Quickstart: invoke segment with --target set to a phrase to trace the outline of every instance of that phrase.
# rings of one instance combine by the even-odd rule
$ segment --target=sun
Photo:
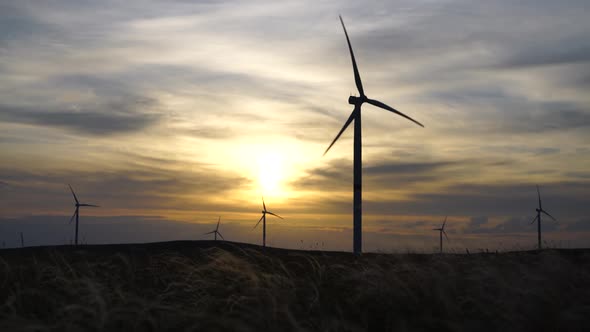
[[[258,159],[258,165],[259,173],[258,178],[260,187],[264,195],[280,194],[285,174],[284,169],[284,160],[279,154],[265,154]]]

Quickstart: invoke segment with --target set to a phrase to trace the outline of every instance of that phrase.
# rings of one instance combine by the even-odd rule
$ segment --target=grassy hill
[[[590,250],[553,250],[491,254],[451,255],[399,254],[365,254],[360,257],[338,252],[312,252],[266,248],[246,244],[208,241],[179,241],[147,244],[64,246],[0,250],[0,331],[333,331],[585,331],[590,325]]]

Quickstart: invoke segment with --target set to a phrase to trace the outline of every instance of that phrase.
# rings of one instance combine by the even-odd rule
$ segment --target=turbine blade
[[[211,232],[204,233],[201,235],[206,235],[215,233],[215,231],[211,231]]]
[[[379,101],[371,99],[367,99],[366,101],[370,104],[375,105],[373,106],[379,107],[383,109],[388,110],[401,116],[413,122],[422,127],[425,127],[421,123],[402,113],[383,103]]]
[[[220,222],[220,216],[218,219],[217,227],[216,228],[216,232],[219,228]]]
[[[74,212],[74,213],[70,219],[68,223],[69,224],[71,224],[73,220],[76,215],[77,211],[77,208]]]
[[[267,214],[270,214],[277,217],[281,219],[285,219],[284,218],[274,213],[267,211]]]
[[[225,240],[221,233],[219,232],[216,233],[223,239],[221,240]]]
[[[547,212],[543,210],[540,211],[545,214],[551,218],[555,221],[557,221],[554,217]]]
[[[357,108],[355,105],[355,109],[354,109],[342,128],[335,138],[326,150],[323,155],[325,156],[330,149],[335,143],[346,129],[355,118],[357,114]]]
[[[434,230],[441,231],[441,229],[439,228],[434,228],[436,229],[431,229]]]
[[[364,91],[358,69],[351,44],[342,18],[339,14],[339,16],[340,20],[345,33],[352,61],[353,68],[356,86],[361,96],[364,96]]]
[[[79,202],[71,186],[71,185],[68,184],[68,185],[75,200],[78,205],[79,203]]]
[[[101,206],[89,204],[79,204],[79,206],[83,206],[94,207],[99,207]]]
[[[266,210],[266,208],[263,196],[262,197],[263,208],[265,212]]]
[[[442,232],[445,236],[448,242],[449,241],[450,241],[447,234],[443,229]]]
[[[256,225],[255,225],[253,229],[255,229],[260,223],[263,219],[264,218],[264,214],[259,220]]]
[[[446,215],[443,223],[441,228],[443,231],[447,220],[447,216]]]
[[[536,216],[535,217],[530,223],[531,224],[532,224],[538,219],[538,215]]]
[[[542,209],[541,205],[542,206],[540,195],[540,192],[539,187],[537,184],[536,188],[537,186],[538,197],[539,205],[539,209]]]

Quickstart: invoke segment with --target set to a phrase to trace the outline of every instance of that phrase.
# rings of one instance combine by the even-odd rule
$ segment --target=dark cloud
[[[33,38],[42,35],[55,35],[56,30],[54,26],[42,22],[29,15],[28,11],[22,3],[14,2],[4,1],[0,3],[0,47],[9,42],[18,41],[27,38]]]
[[[463,216],[468,215],[484,215],[490,217],[521,216],[532,216],[537,206],[537,195],[534,183],[501,184],[479,184],[458,183],[431,190],[411,190],[404,199],[391,198],[386,195],[380,195],[378,200],[363,199],[363,213],[382,215],[425,215],[438,216],[443,219],[445,215]],[[554,182],[540,185],[544,208],[556,218],[564,221],[584,215],[590,214],[590,185],[585,182]],[[342,192],[350,192],[350,197],[327,199],[321,202],[320,211],[335,213],[350,213],[352,206],[352,177],[341,186],[334,189],[317,189],[327,192],[338,190]],[[374,184],[372,190],[377,192],[381,189],[388,188],[389,184],[385,182],[380,185]]]
[[[244,207],[236,206],[228,200],[224,203],[212,204],[210,200],[228,191],[244,185],[249,181],[238,175],[226,173],[221,174],[212,167],[201,165],[191,165],[187,170],[167,169],[164,164],[151,162],[151,164],[138,163],[128,170],[96,171],[51,171],[37,172],[21,170],[0,169],[0,179],[9,185],[0,204],[0,208],[5,211],[27,211],[32,210],[45,211],[58,209],[60,211],[69,210],[72,200],[67,184],[71,184],[81,198],[89,203],[97,204],[107,209],[151,210],[158,209],[173,209],[179,211],[193,211],[215,209],[230,211],[243,211]]]
[[[237,134],[232,128],[228,127],[201,126],[200,126],[199,128],[188,130],[183,131],[186,135],[193,137],[209,139],[226,139],[233,138],[237,136]]]
[[[48,109],[0,105],[0,121],[8,123],[15,123],[36,125],[40,126],[62,128],[84,135],[97,136],[129,133],[141,131],[158,122],[161,116],[153,111],[154,103],[150,100],[141,99],[125,102],[119,102],[98,106],[83,107],[74,110],[56,109]]]
[[[431,88],[428,93],[422,96],[423,100],[436,103],[451,104],[464,109],[477,109],[477,112],[463,114],[463,123],[451,122],[454,131],[458,131],[462,134],[493,135],[543,133],[581,129],[590,127],[590,105],[571,100],[554,101],[532,100],[517,91],[511,91],[507,88],[495,87],[487,83],[479,86],[472,86],[468,88],[456,87],[452,89],[444,88],[438,92]]]
[[[590,231],[590,219],[583,218],[585,219],[579,219],[573,222],[568,223],[565,227],[565,230],[575,232],[585,232]]]
[[[512,54],[508,56],[500,62],[499,66],[504,68],[525,67],[544,66],[583,63],[590,63],[590,42],[585,34],[581,35],[573,36],[560,39],[549,42],[545,39],[542,43],[539,41],[523,45]]]
[[[535,184],[468,184],[464,183],[451,185],[435,192],[423,192],[414,194],[402,201],[390,200],[379,202],[363,200],[363,210],[368,213],[391,214],[408,214],[413,215],[420,214],[441,215],[441,211],[445,211],[445,214],[456,215],[520,216],[533,212],[537,205],[537,198]],[[547,184],[540,184],[544,208],[559,220],[561,218],[570,218],[582,215],[590,214],[589,184],[576,182],[558,182]]]
[[[537,233],[537,228],[536,223],[531,224],[531,221],[535,218],[532,216],[523,216],[519,217],[513,217],[507,218],[496,224],[490,224],[487,217],[472,217],[469,223],[461,229],[462,234],[495,234],[499,235],[504,234],[527,233]],[[543,232],[552,232],[560,230],[560,225],[552,220],[542,219],[542,228]]]
[[[586,171],[587,172],[566,172],[565,174],[567,177],[583,179],[584,180],[590,180],[590,172]]]
[[[466,233],[474,233],[481,229],[481,226],[486,225],[487,225],[488,221],[488,217],[486,216],[477,216],[475,217],[471,217],[469,222],[465,230]]]
[[[364,166],[363,169],[363,182],[378,188],[388,183],[394,183],[397,185],[404,185],[421,182],[432,181],[438,179],[446,167],[456,164],[453,162],[407,162],[392,161],[388,162],[381,162],[377,164]],[[344,159],[332,160],[328,165],[312,169],[307,171],[307,175],[293,182],[294,186],[304,189],[336,190],[349,187],[352,182],[352,161]]]
[[[456,164],[452,162],[391,162],[365,167],[364,170],[367,174],[372,175],[395,174],[405,174],[428,173],[434,172],[444,167]]]
[[[367,166],[364,171],[364,188],[368,188],[375,193],[383,192],[377,202],[364,197],[362,210],[369,214],[416,215],[434,215],[519,216],[534,212],[536,205],[536,183],[477,183],[477,177],[473,178],[474,184],[465,181],[472,176],[472,169],[480,169],[490,167],[486,161],[482,164],[477,161],[465,161],[461,162],[416,162],[412,163],[386,162]],[[586,182],[565,182],[539,183],[545,208],[557,218],[569,218],[590,213],[589,187]],[[314,190],[326,193],[332,192],[337,193],[352,192],[352,164],[350,160],[338,159],[324,166],[309,170],[305,176],[292,183],[296,189]],[[321,202],[320,210],[335,212],[344,212],[350,210],[351,200],[331,198]],[[429,190],[422,186],[418,191],[411,185],[420,184],[436,183],[443,180],[447,181],[448,185]],[[390,188],[395,188],[406,195],[402,200],[388,197],[386,193]],[[508,173],[515,165],[510,163],[498,167],[505,167]]]

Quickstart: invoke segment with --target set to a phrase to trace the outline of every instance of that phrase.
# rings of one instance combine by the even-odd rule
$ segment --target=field
[[[548,250],[527,252],[429,255],[423,254],[367,254],[357,257],[347,253],[298,251],[267,248],[244,244],[207,241],[150,243],[149,244],[65,246],[0,250],[0,331],[367,331],[583,331],[590,327],[590,250]]]

